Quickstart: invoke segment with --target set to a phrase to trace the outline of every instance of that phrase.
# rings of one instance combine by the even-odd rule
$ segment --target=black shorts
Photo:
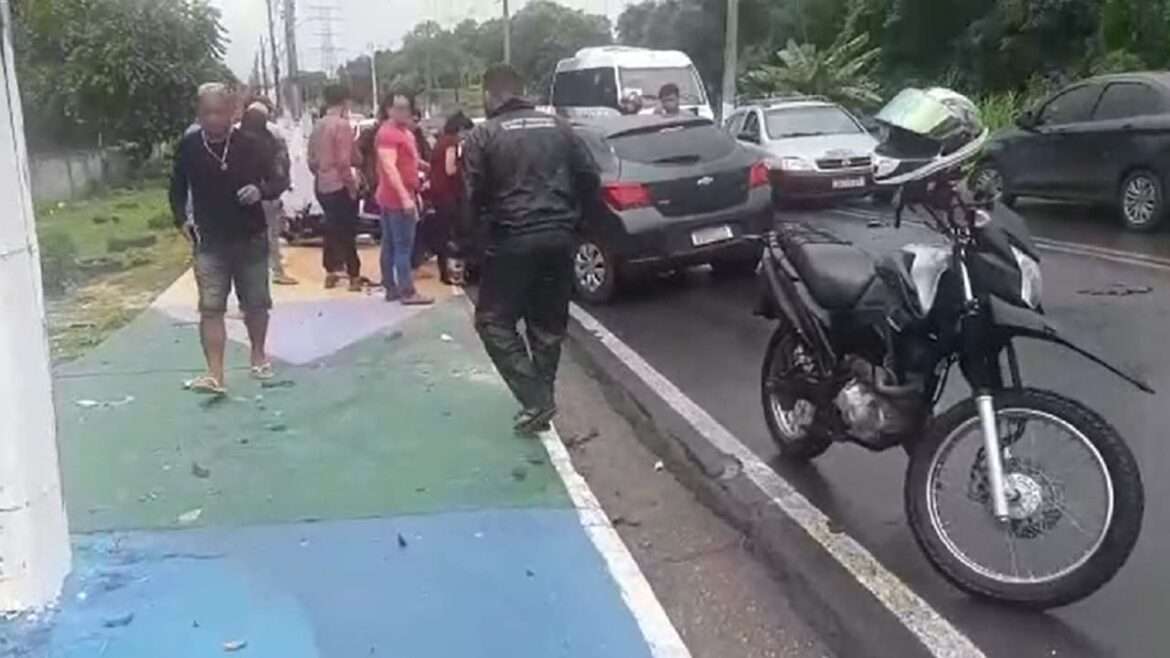
[[[269,247],[266,235],[260,234],[246,239],[221,242],[202,242],[196,247],[194,269],[199,295],[198,307],[200,312],[213,314],[226,312],[228,294],[234,287],[240,308],[246,313],[250,311],[265,311],[271,308],[272,303],[269,285],[268,254]]]

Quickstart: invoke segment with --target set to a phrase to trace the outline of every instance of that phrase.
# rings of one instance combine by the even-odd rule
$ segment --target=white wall
[[[0,332],[0,612],[41,608],[54,601],[69,570],[71,557],[59,473],[48,343],[21,111],[9,35],[9,0],[0,0],[0,201]]]
[[[126,153],[118,149],[94,150],[55,154],[32,155],[29,162],[32,196],[35,202],[63,201],[83,198],[92,192],[97,185],[117,186],[128,182],[130,170],[130,159]]]

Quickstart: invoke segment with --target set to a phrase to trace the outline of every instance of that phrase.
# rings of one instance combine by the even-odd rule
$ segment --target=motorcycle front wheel
[[[953,584],[969,594],[1023,607],[1043,609],[1070,604],[1092,594],[1111,579],[1127,560],[1139,537],[1144,509],[1144,493],[1136,460],[1116,430],[1090,408],[1054,393],[1035,389],[1007,389],[994,395],[1009,507],[1009,519],[1000,522],[993,516],[982,433],[975,403],[967,399],[933,420],[925,437],[913,448],[904,489],[904,504],[914,536],[932,564]]]

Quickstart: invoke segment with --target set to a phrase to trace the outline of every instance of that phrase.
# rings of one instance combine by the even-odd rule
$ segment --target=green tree
[[[235,82],[235,78],[223,63],[224,37],[219,12],[204,0],[14,0],[14,47],[21,83],[29,141],[33,148],[124,142],[136,143],[143,151],[160,142],[175,138],[192,119],[194,94],[198,84],[209,81]]]
[[[535,0],[527,5],[512,18],[512,42],[513,63],[526,82],[529,95],[547,97],[557,62],[562,59],[570,56],[583,47],[609,45],[612,41],[611,27],[608,18],[568,8],[547,0]]]
[[[829,48],[822,50],[812,43],[799,44],[790,40],[785,48],[777,53],[778,65],[766,64],[743,75],[743,86],[746,93],[765,95],[790,92],[823,96],[850,107],[870,107],[881,103],[880,85],[869,75],[880,55],[880,49],[868,47],[869,37],[865,33],[847,38],[843,38]]]

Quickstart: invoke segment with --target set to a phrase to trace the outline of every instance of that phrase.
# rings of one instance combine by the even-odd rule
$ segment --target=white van
[[[679,87],[682,111],[713,119],[714,115],[702,79],[690,58],[684,52],[669,50],[656,50],[619,46],[607,46],[580,49],[574,57],[561,60],[557,65],[550,95],[550,104],[557,109],[580,107],[601,107],[618,108],[621,99],[633,93],[640,95],[645,101],[644,113],[652,112],[656,106],[658,90],[665,84],[673,83]]]

